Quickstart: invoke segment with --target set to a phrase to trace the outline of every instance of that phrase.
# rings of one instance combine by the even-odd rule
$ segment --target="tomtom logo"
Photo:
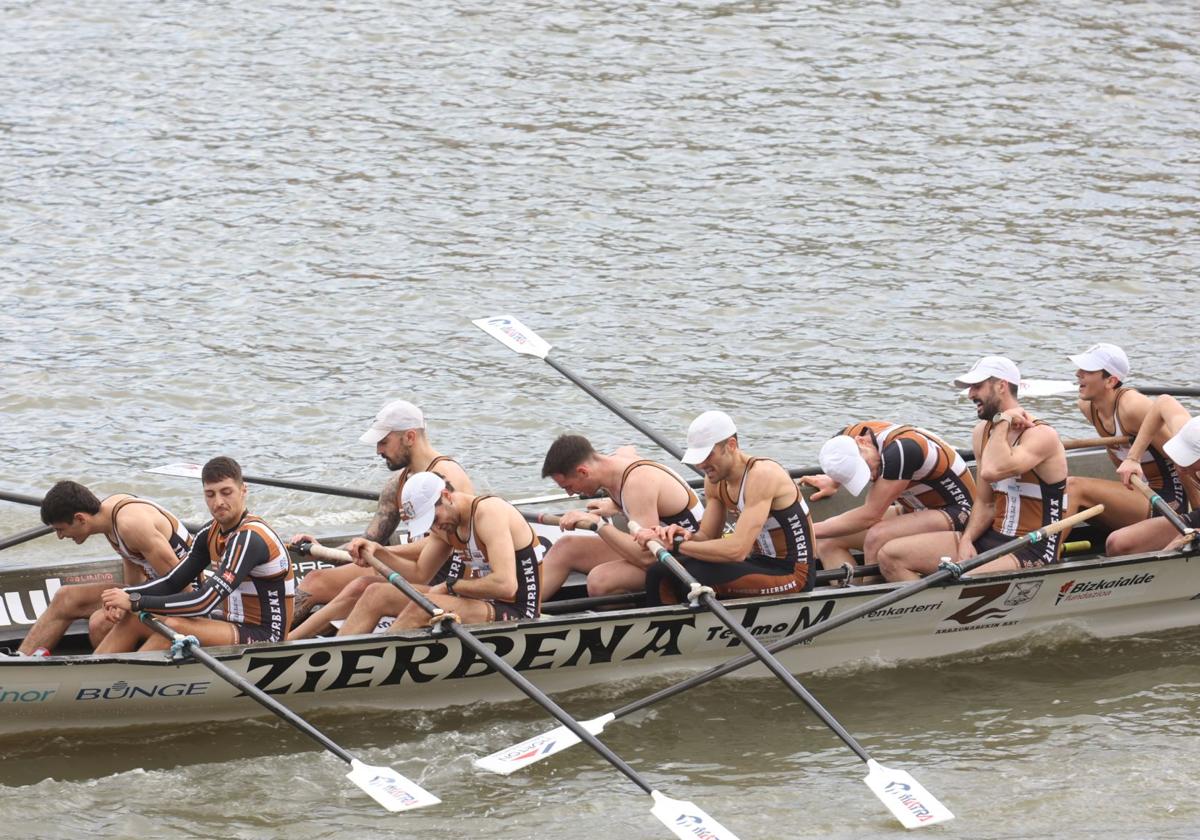
[[[101,688],[85,687],[78,689],[75,700],[123,700],[141,697],[150,699],[166,697],[193,696],[205,694],[211,685],[211,681],[204,681],[188,683],[174,683],[147,686],[131,685],[123,681],[118,681],[110,686]]]

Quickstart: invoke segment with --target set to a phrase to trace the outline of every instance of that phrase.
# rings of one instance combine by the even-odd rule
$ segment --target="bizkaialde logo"
[[[1060,587],[1054,605],[1067,602],[1109,597],[1122,593],[1127,593],[1135,587],[1152,582],[1156,577],[1151,573],[1140,574],[1086,581],[1069,580]]]

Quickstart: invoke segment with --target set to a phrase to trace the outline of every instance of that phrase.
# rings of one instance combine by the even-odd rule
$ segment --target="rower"
[[[281,641],[286,638],[293,601],[293,571],[287,547],[264,520],[247,512],[246,503],[248,492],[239,463],[228,457],[213,458],[203,466],[201,477],[206,505],[213,517],[197,534],[188,556],[163,578],[138,586],[107,589],[101,597],[116,625],[95,651],[99,654],[131,651],[141,643],[140,650],[167,649],[171,640],[153,632],[137,618],[138,611],[153,613],[179,634],[194,636],[203,645],[226,645]],[[206,574],[211,563],[216,567]]]
[[[450,457],[440,454],[429,441],[423,412],[416,406],[402,398],[388,403],[380,410],[371,426],[360,438],[360,442],[374,445],[377,453],[396,474],[387,481],[380,493],[377,512],[364,531],[363,539],[386,544],[400,523],[400,495],[407,478],[415,473],[435,469],[457,486],[471,492],[472,484],[462,467]],[[319,569],[307,574],[297,588],[297,608],[293,638],[310,638],[327,629],[331,621],[345,617],[367,586],[380,580],[376,572],[368,567],[349,564],[331,569]],[[396,547],[395,557],[414,560],[420,555],[420,534],[410,533],[410,543]],[[291,538],[292,545],[315,541],[311,535],[301,534]],[[322,603],[328,607],[319,617],[312,614]],[[414,582],[429,583],[428,579]]]
[[[427,578],[450,559],[450,572],[445,581],[424,590],[427,597],[442,609],[457,616],[465,624],[504,620],[535,619],[540,613],[541,545],[530,525],[513,505],[496,495],[477,496],[457,489],[441,476],[426,472],[416,474],[404,485],[402,500],[409,527],[413,532],[430,532],[416,561],[397,560],[393,549],[360,538],[351,542],[349,550],[356,561],[365,563],[367,557],[393,552],[389,565],[403,564],[397,571],[409,580]],[[428,625],[429,614],[390,584],[382,582],[369,587],[339,631],[339,636],[371,632],[383,615],[398,615],[389,632]]]
[[[912,580],[936,570],[941,557],[962,561],[1065,517],[1067,469],[1065,448],[1052,426],[1028,414],[1016,400],[1020,377],[1017,365],[1004,356],[983,357],[954,383],[956,388],[966,388],[980,419],[973,432],[973,446],[979,479],[970,516],[962,535],[952,532],[927,533],[891,540],[878,553],[881,571],[887,580]],[[1046,565],[1060,560],[1064,535],[1058,533],[1041,542],[1032,543],[977,568],[973,574]]]
[[[1079,410],[1101,436],[1137,437],[1153,407],[1153,400],[1134,389],[1123,385],[1130,372],[1130,364],[1124,351],[1115,344],[1099,343],[1080,354],[1069,357],[1076,366],[1076,377],[1079,387]],[[1142,494],[1118,481],[1072,475],[1068,480],[1068,494],[1071,501],[1072,512],[1099,504],[1104,504],[1104,512],[1095,520],[1109,530],[1114,531],[1159,515]],[[1159,422],[1138,458],[1146,481],[1162,499],[1178,512],[1185,513],[1188,508],[1183,482],[1175,465],[1161,450],[1172,433]],[[1129,441],[1107,446],[1107,452],[1116,468],[1131,454]],[[1163,545],[1169,540],[1175,529],[1158,527],[1150,530],[1161,532]],[[1122,538],[1118,538],[1113,547],[1121,548]]]
[[[633,537],[644,548],[651,538],[670,546],[676,537],[683,538],[677,548],[683,567],[703,585],[711,587],[719,598],[797,592],[811,589],[815,581],[813,527],[806,501],[785,469],[775,461],[751,456],[741,449],[733,420],[723,411],[707,411],[697,417],[689,427],[683,463],[697,465],[703,472],[706,504],[698,531],[693,532],[678,524],[641,529]],[[646,600],[650,606],[680,602],[688,590],[664,568],[657,564],[646,572]],[[735,519],[732,533],[723,537],[727,516]]]
[[[698,528],[705,508],[696,494],[678,474],[662,464],[622,451],[608,455],[598,453],[584,436],[563,434],[549,447],[541,472],[568,493],[591,496],[603,490],[609,498],[589,500],[586,510],[570,510],[562,515],[559,525],[564,532],[586,527],[598,532],[600,539],[574,534],[559,538],[544,556],[542,598],[552,598],[572,571],[586,574],[588,594],[594,596],[643,591],[647,569],[656,563],[653,555],[610,521],[619,513],[635,521],[667,526],[677,524],[692,532]]]
[[[1126,456],[1117,469],[1118,475],[1127,487],[1135,475],[1145,476],[1144,455],[1165,432],[1169,437],[1160,450],[1177,469],[1192,510],[1183,518],[1190,528],[1200,528],[1200,417],[1194,418],[1173,396],[1163,394],[1154,400]],[[1177,547],[1186,541],[1165,518],[1157,517],[1132,524],[1110,534],[1106,544],[1106,553],[1112,556]]]
[[[187,555],[192,542],[192,536],[179,518],[156,503],[127,494],[113,494],[101,501],[85,486],[73,481],[60,481],[47,492],[40,506],[43,524],[53,527],[58,539],[70,538],[80,545],[93,535],[103,534],[122,561],[122,580],[126,586],[134,586],[166,576]],[[56,592],[47,608],[32,626],[19,648],[19,655],[46,655],[64,636],[73,620],[89,618],[89,637],[94,648],[114,626],[106,615],[101,595],[114,584],[109,582],[66,585]]]
[[[960,453],[939,437],[916,427],[884,421],[865,421],[852,424],[822,446],[818,460],[824,473],[799,479],[802,484],[817,488],[813,501],[833,495],[841,486],[857,497],[870,485],[864,504],[814,524],[820,563],[827,569],[855,565],[851,549],[862,551],[865,564],[876,564],[878,549],[892,539],[928,532],[961,532],[967,523],[975,492],[975,481]]]

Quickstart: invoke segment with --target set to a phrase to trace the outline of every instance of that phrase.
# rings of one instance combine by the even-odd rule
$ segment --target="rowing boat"
[[[778,655],[791,672],[802,673],[865,660],[887,662],[955,655],[1032,633],[1055,632],[1069,626],[1102,639],[1194,625],[1200,617],[1200,556],[1193,550],[1112,558],[1087,556],[1045,568],[1008,572],[931,587],[899,605],[882,609]],[[210,649],[229,667],[300,712],[333,706],[340,710],[429,708],[517,698],[516,690],[456,640],[424,629],[397,634],[318,639]],[[0,734],[242,718],[262,713],[258,706],[197,662],[175,662],[160,653],[0,660]],[[708,668],[743,652],[739,641],[710,613],[686,605],[565,614],[479,627],[475,634],[551,694],[621,679]],[[724,601],[735,619],[766,643],[833,619],[894,588],[892,583],[839,589],[821,588],[803,594]],[[27,603],[8,588],[3,597],[9,619],[25,620]],[[1071,458],[1075,474],[1101,471],[1100,452]],[[78,569],[65,567],[42,570],[64,584]],[[738,673],[761,676],[765,671],[755,665]]]

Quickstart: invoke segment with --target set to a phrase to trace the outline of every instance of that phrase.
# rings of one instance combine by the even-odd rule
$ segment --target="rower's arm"
[[[141,601],[142,609],[166,615],[183,616],[201,616],[209,613],[227,599],[248,577],[253,568],[270,561],[270,550],[265,539],[251,528],[244,528],[230,537],[215,572],[204,579],[200,586],[194,589],[185,589],[162,595],[143,595]],[[182,567],[192,559],[190,555],[177,569]]]
[[[781,474],[793,492],[799,492],[784,470],[771,462],[757,462],[764,465],[751,470],[745,478],[745,507],[738,517],[732,534],[723,538],[700,541],[687,540],[680,545],[679,553],[707,562],[725,563],[740,562],[749,555],[770,514],[772,502],[779,492],[776,480]],[[708,521],[710,508],[706,507],[704,522]]]
[[[995,503],[993,487],[987,482],[979,479],[976,483],[976,490],[968,520],[960,539],[964,539],[973,543],[989,528],[995,513]],[[980,463],[981,455],[983,423],[979,423],[973,432],[973,450],[976,464]]]
[[[397,473],[389,478],[380,492],[377,510],[373,518],[366,528],[363,536],[367,539],[378,543],[385,544],[395,531],[400,521],[399,505],[397,495],[401,475]]]
[[[508,517],[494,508],[489,510],[490,516],[477,515],[475,519],[475,537],[486,549],[491,572],[484,577],[463,579],[454,583],[453,595],[478,599],[493,599],[508,602],[515,601],[518,587],[516,553]],[[497,506],[508,504],[498,499],[490,499],[480,504],[479,509],[495,500]]]
[[[411,542],[395,545],[374,547],[374,556],[410,583],[425,584],[431,579],[449,556],[451,549],[445,542],[428,535]]]
[[[979,463],[979,478],[986,482],[993,482],[1020,475],[1034,468],[1051,456],[1056,445],[1061,446],[1057,434],[1052,428],[1043,425],[1030,427],[1022,437],[1021,445],[1017,447],[1010,445],[1007,438],[1010,423],[1001,420],[996,426],[988,440]]]
[[[123,587],[127,592],[136,591],[143,595],[162,596],[182,591],[198,578],[202,571],[209,566],[211,560],[208,548],[208,539],[209,529],[216,526],[214,522],[210,522],[195,536],[188,556],[181,561],[166,575],[153,581],[135,586]]]
[[[814,536],[819,539],[843,536],[860,532],[869,528],[881,521],[890,507],[903,493],[910,483],[907,479],[893,480],[879,479],[872,483],[866,499],[862,505],[815,524],[814,529]]]
[[[655,528],[661,520],[659,515],[661,487],[658,483],[650,480],[633,480],[637,474],[636,470],[630,477],[622,491],[622,498],[628,510],[630,519],[647,527]],[[652,554],[638,545],[630,535],[611,525],[603,526],[597,531],[602,540],[625,560],[641,568],[647,568],[655,562]],[[657,470],[645,470],[646,473],[661,472]]]
[[[159,577],[166,577],[180,561],[168,540],[158,529],[157,524],[164,516],[155,508],[145,504],[124,506],[120,512],[122,538],[130,550],[142,556],[148,561]]]
[[[1190,414],[1175,398],[1167,394],[1162,394],[1154,401],[1147,412],[1140,426],[1136,437],[1130,448],[1128,459],[1140,460],[1151,444],[1161,428],[1165,427],[1169,435],[1175,435],[1190,418]]]

